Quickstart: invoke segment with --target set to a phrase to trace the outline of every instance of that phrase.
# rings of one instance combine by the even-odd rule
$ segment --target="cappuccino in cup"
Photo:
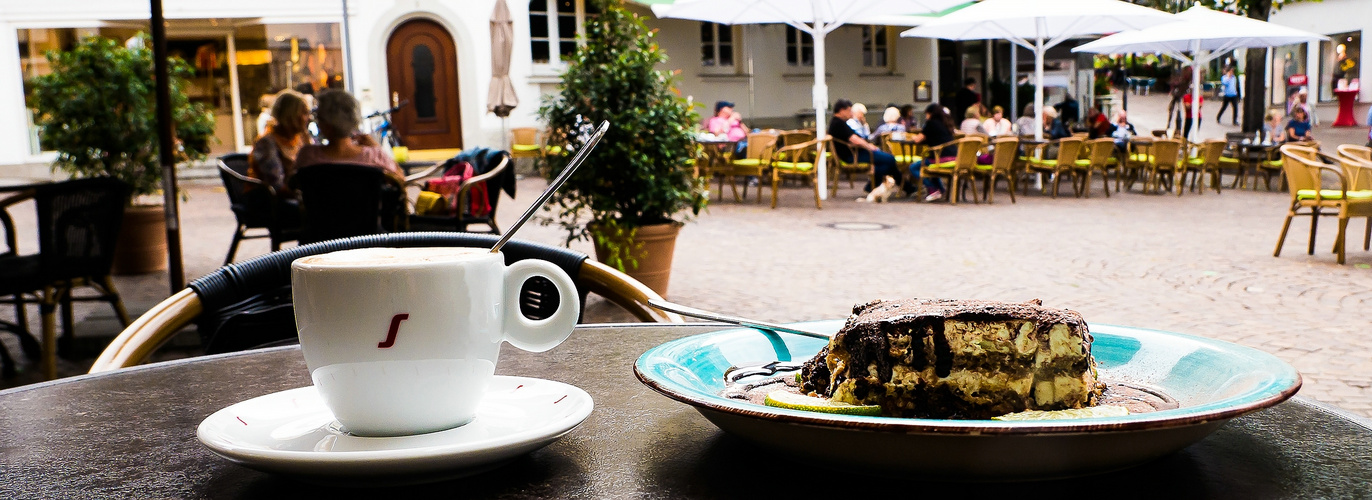
[[[579,296],[571,278],[557,266],[542,260],[523,260],[506,267],[503,255],[485,248],[363,248],[305,257],[292,263],[293,300],[301,345],[313,382],[345,431],[362,436],[397,436],[439,431],[469,423],[493,375],[502,341],[535,353],[550,349],[568,338],[580,314]],[[538,275],[554,283],[560,297],[557,311],[543,320],[529,320],[519,311],[519,293],[525,281]]]

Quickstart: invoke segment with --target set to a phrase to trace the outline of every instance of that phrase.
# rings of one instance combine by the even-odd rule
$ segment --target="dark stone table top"
[[[595,410],[587,420],[560,441],[489,472],[441,483],[380,489],[330,488],[244,468],[214,455],[196,440],[195,428],[208,414],[242,400],[311,383],[297,346],[155,364],[103,374],[84,376],[0,392],[0,498],[247,498],[343,496],[409,498],[795,498],[808,497],[861,498],[890,492],[904,498],[934,494],[968,497],[1011,495],[1017,498],[1351,498],[1372,495],[1372,428],[1366,420],[1302,398],[1230,422],[1210,437],[1178,453],[1140,467],[1099,476],[1049,482],[1010,484],[929,483],[816,471],[719,430],[691,408],[663,397],[637,382],[631,365],[642,352],[667,340],[719,328],[696,326],[600,325],[579,328],[567,342],[550,352],[535,354],[505,346],[497,373],[554,379],[584,388],[595,400]]]

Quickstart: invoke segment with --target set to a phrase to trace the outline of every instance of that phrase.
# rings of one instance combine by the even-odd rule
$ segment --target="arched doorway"
[[[462,148],[462,140],[457,71],[457,59],[454,41],[446,29],[431,20],[415,19],[404,23],[395,29],[388,41],[386,50],[389,88],[392,102],[408,101],[407,105],[393,115],[393,123],[407,147],[417,149]]]

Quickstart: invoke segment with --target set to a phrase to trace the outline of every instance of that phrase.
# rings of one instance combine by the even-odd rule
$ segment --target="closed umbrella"
[[[1144,29],[1118,33],[1074,48],[1074,52],[1105,53],[1156,52],[1166,54],[1191,65],[1193,73],[1192,103],[1191,108],[1198,118],[1200,87],[1200,66],[1216,58],[1238,48],[1260,48],[1327,40],[1324,36],[1268,22],[1216,11],[1200,6],[1196,6],[1176,15],[1174,21]],[[1199,133],[1199,119],[1189,139],[1194,142]]]
[[[509,75],[510,62],[513,44],[513,22],[506,0],[497,0],[490,22],[490,32],[492,51],[492,75],[488,97],[488,111],[502,118],[503,128],[507,128],[507,119],[510,113],[518,104],[518,98]],[[503,135],[508,136],[507,130]]]
[[[1033,51],[1035,55],[1035,110],[1041,110],[1043,106],[1043,77],[1044,55],[1048,49],[1068,39],[1144,28],[1172,21],[1172,15],[1158,10],[1116,0],[984,0],[979,3],[935,19],[902,33],[902,37],[919,37],[958,40],[1004,39]],[[1035,127],[1035,139],[1042,139],[1042,127]]]
[[[828,90],[825,81],[825,36],[845,23],[862,21],[887,16],[932,13],[963,4],[967,0],[688,0],[669,4],[652,5],[657,17],[686,19],[732,25],[737,24],[786,24],[812,36],[814,44],[814,84],[812,90],[812,105],[815,111],[817,137],[824,137],[828,102]],[[820,157],[816,165],[821,200],[827,196],[826,158]]]

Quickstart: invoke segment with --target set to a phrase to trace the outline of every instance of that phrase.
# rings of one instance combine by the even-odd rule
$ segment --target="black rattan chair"
[[[246,239],[270,238],[272,251],[279,251],[282,243],[297,240],[300,228],[295,224],[280,222],[290,218],[277,213],[281,208],[276,203],[266,207],[256,206],[248,202],[244,194],[248,184],[258,185],[258,189],[266,189],[271,195],[272,200],[278,196],[274,189],[257,179],[248,176],[249,159],[247,154],[236,153],[225,155],[219,158],[220,176],[229,198],[232,210],[237,220],[236,230],[225,260],[225,266],[233,261],[240,242]],[[267,234],[248,234],[248,230],[265,229]]]
[[[122,332],[92,365],[91,373],[131,366],[140,362],[192,321],[198,325],[207,353],[229,352],[296,341],[296,334],[290,289],[292,261],[301,257],[348,249],[374,247],[491,247],[498,238],[492,235],[448,232],[382,234],[327,241],[284,250],[226,266],[191,283],[188,288],[156,305]],[[584,305],[586,293],[595,293],[624,308],[641,321],[682,322],[680,315],[658,311],[648,306],[648,300],[661,297],[645,285],[576,251],[514,239],[501,248],[507,263],[528,259],[546,260],[562,268],[575,283]],[[542,278],[532,278],[521,289],[521,310],[527,318],[540,319],[550,317],[558,307],[552,283]]]
[[[90,178],[43,185],[0,201],[0,220],[4,221],[10,251],[0,255],[0,297],[10,297],[3,302],[16,304],[17,323],[3,326],[19,335],[28,352],[36,344],[27,330],[25,308],[28,303],[39,303],[42,316],[41,356],[45,377],[55,378],[57,345],[56,316],[58,306],[62,306],[65,341],[72,340],[72,321],[71,302],[96,300],[110,303],[123,325],[129,325],[129,318],[110,276],[114,247],[131,190],[123,182],[109,178]],[[12,218],[4,208],[29,199],[34,200],[38,219],[39,254],[21,256],[16,252]],[[88,297],[73,297],[73,290],[85,287],[95,289],[99,295]],[[13,363],[5,354],[5,373],[14,374]]]
[[[300,194],[303,226],[299,239],[300,245],[335,239],[399,231],[407,228],[405,194],[399,182],[377,167],[352,164],[318,164],[298,169],[288,182]]]

